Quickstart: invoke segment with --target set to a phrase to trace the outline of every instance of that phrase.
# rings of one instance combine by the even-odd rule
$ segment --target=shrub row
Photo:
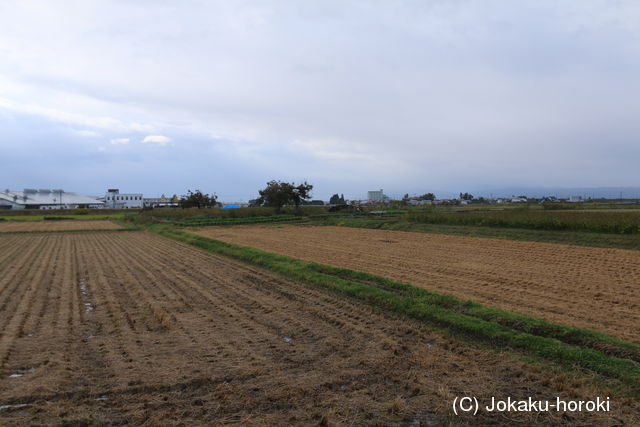
[[[610,212],[576,211],[566,212],[562,211],[506,210],[505,211],[469,212],[437,212],[405,215],[405,219],[412,222],[453,225],[524,228],[529,229],[554,230],[587,231],[609,233],[632,234],[640,232],[640,212]]]

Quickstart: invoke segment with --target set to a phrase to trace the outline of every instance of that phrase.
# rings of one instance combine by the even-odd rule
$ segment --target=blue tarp
[[[223,206],[223,209],[236,209],[240,208],[240,206],[236,204],[228,204]]]

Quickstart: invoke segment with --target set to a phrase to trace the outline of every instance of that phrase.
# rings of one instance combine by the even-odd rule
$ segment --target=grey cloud
[[[0,107],[98,129],[100,133],[132,132],[131,140],[143,140],[148,135],[188,135],[201,141],[209,138],[213,151],[244,170],[254,164],[256,182],[282,172],[328,183],[353,179],[353,191],[366,184],[418,191],[424,187],[456,188],[471,184],[498,185],[506,180],[523,185],[624,185],[640,177],[640,172],[633,172],[629,153],[636,153],[634,139],[640,129],[634,114],[640,106],[640,42],[640,7],[637,2],[577,1],[492,1],[177,2],[80,2],[69,8],[28,1],[5,5],[0,16],[0,49],[7,60],[0,63]],[[204,145],[181,143],[170,148],[192,159]],[[605,170],[591,167],[598,163],[612,166]]]

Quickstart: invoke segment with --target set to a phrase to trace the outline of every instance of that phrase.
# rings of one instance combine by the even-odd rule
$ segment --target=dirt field
[[[58,231],[81,230],[108,230],[121,228],[121,226],[113,222],[105,220],[62,220],[58,221],[16,221],[0,222],[0,232],[44,231]]]
[[[252,227],[208,228],[193,231],[205,236],[316,262],[368,272],[484,304],[573,326],[597,330],[636,342],[640,341],[640,251],[593,248],[562,245],[392,231],[349,228],[345,227],[253,226]]]
[[[155,235],[140,233],[63,233],[0,236],[0,391],[0,425],[31,424],[160,424],[207,425],[227,423],[260,425],[323,424],[327,423],[440,425],[447,422],[453,398],[464,393],[486,398],[493,396],[552,398],[557,395],[592,398],[598,394],[584,383],[538,371],[510,358],[462,346],[418,325],[377,314],[371,310],[244,265]],[[630,425],[640,421],[638,403],[617,403],[612,414],[566,416],[511,414],[507,417],[481,413],[469,423],[523,421],[592,423],[617,417]]]

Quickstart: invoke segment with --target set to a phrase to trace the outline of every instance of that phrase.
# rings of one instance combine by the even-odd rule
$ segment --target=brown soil
[[[0,236],[0,374],[0,425],[53,424],[203,425],[236,424],[246,425],[385,424],[441,425],[445,423],[508,424],[512,422],[582,424],[626,423],[630,425],[640,423],[640,409],[635,401],[614,400],[613,413],[594,415],[579,414],[480,414],[474,418],[455,418],[450,407],[455,396],[475,395],[486,402],[490,396],[521,398],[595,398],[599,393],[584,382],[561,375],[553,376],[505,356],[470,348],[440,336],[419,325],[383,315],[366,308],[251,267],[154,235],[143,233],[62,233]]]
[[[16,221],[0,222],[0,232],[13,232],[36,231],[61,231],[84,230],[108,230],[121,228],[121,226],[113,222],[105,220],[61,220],[59,221]]]
[[[565,245],[443,235],[340,227],[255,226],[251,227],[215,228],[196,229],[195,233],[221,240],[257,248],[310,261],[363,271],[499,308],[577,327],[597,330],[636,342],[640,340],[640,251],[583,247]]]

